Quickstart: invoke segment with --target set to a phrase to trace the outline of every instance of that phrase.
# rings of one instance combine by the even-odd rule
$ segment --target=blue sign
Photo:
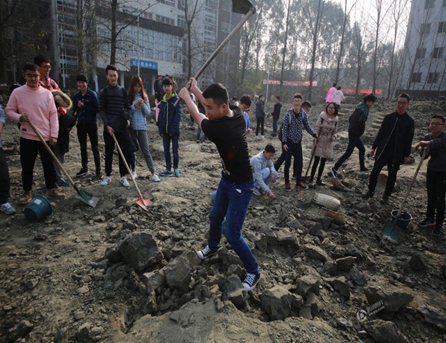
[[[156,62],[141,60],[139,60],[140,69],[141,68],[157,70],[158,70],[158,63]],[[131,59],[130,60],[131,66],[136,67],[138,66],[138,60],[133,58]]]

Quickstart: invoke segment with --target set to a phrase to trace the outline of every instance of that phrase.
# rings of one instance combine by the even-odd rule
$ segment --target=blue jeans
[[[301,142],[297,143],[287,143],[288,149],[286,156],[285,165],[285,169],[284,173],[285,177],[285,184],[290,183],[289,172],[292,156],[294,156],[295,162],[295,169],[296,185],[299,185],[301,182],[301,177],[303,162],[302,151],[302,147]]]
[[[262,178],[265,184],[268,185],[272,182],[271,175],[274,174],[277,180],[278,177],[278,175],[277,171],[275,171],[272,174],[269,168],[263,168],[262,171]],[[259,185],[257,180],[255,180],[255,173],[254,175],[254,179],[255,183],[254,184],[255,188],[261,189]]]
[[[273,119],[273,133],[277,133],[278,121],[278,119]]]
[[[200,136],[202,131],[200,128],[201,127],[198,127],[197,132],[197,139],[195,140],[199,141],[200,140]],[[204,140],[207,141],[207,137],[205,133],[204,138],[205,136]]]
[[[172,147],[174,159],[174,169],[178,169],[179,159],[178,147],[179,145],[179,135],[174,135],[170,136],[169,134],[164,134],[163,137],[163,142],[164,152],[166,164],[166,170],[171,171],[172,166],[171,164],[170,143],[171,141],[172,143]]]
[[[356,146],[357,149],[358,147],[359,153],[360,169],[362,170],[366,169],[365,164],[365,148],[360,137],[350,137],[350,134],[349,136],[349,142],[346,151],[336,163],[334,167],[335,170],[338,170],[346,160],[350,157],[353,152]]]
[[[249,247],[241,235],[241,231],[252,194],[253,191],[254,181],[239,184],[231,183],[226,180],[222,177],[219,184],[213,206],[210,215],[210,226],[208,244],[211,251],[216,251],[220,246],[220,242],[222,234],[222,227],[223,221],[226,217],[225,228],[225,234],[228,242],[241,259],[247,272],[254,274],[259,273],[258,264]]]

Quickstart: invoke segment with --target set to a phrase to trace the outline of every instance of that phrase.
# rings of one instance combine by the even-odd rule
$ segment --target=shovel
[[[65,176],[69,181],[72,186],[73,186],[77,193],[76,198],[93,208],[96,206],[100,198],[96,197],[89,193],[77,187],[74,182],[65,169],[54,154],[51,149],[45,141],[40,133],[36,128],[30,120],[28,122],[42,143],[63,172]]]
[[[393,222],[386,222],[385,226],[382,232],[383,238],[388,240],[393,243],[397,242],[399,235],[402,230],[402,228],[396,225],[397,222],[401,215],[406,214],[403,210],[409,195],[416,179],[418,173],[428,153],[428,147],[424,151],[424,152],[416,170],[412,179],[412,181],[409,187],[398,211]]]
[[[256,11],[255,7],[247,0],[232,0],[232,12],[241,14],[245,15],[239,23],[229,34],[225,39],[217,48],[200,69],[194,76],[195,79],[198,79],[204,71],[219,53],[233,37],[240,29],[244,24]],[[181,100],[180,98],[175,102],[174,107],[177,107]],[[187,86],[188,91],[191,87]]]
[[[319,139],[321,134],[322,128],[320,128],[318,135],[318,136],[312,150],[312,152],[309,164],[305,174],[304,179],[307,180],[308,173],[309,171],[314,157],[315,151],[317,147]]]
[[[138,194],[139,198],[136,202],[138,205],[146,211],[148,211],[148,210],[147,206],[151,206],[152,202],[147,198],[144,199],[134,177],[131,178],[134,184]],[[132,174],[126,160],[114,133],[112,131],[112,136],[114,140],[120,155],[125,165],[127,170],[130,175]]]

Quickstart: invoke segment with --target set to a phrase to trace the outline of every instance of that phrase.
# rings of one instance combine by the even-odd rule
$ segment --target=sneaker
[[[433,235],[437,237],[441,236],[441,226],[436,226],[432,232],[432,236]]]
[[[337,178],[337,170],[335,169],[333,168],[335,167],[331,167],[330,169],[331,173],[334,178]]]
[[[111,178],[108,176],[106,176],[101,183],[102,186],[105,186],[110,184],[111,182]]]
[[[247,274],[243,282],[243,285],[246,290],[250,291],[254,289],[259,281],[260,281],[260,273],[256,274],[247,273]]]
[[[175,177],[179,177],[180,176],[179,171],[178,169],[174,169],[174,175]]]
[[[138,176],[134,170],[131,175],[131,178],[135,180],[139,177]]]
[[[253,194],[257,196],[261,196],[261,194],[259,190],[260,189],[254,188],[253,193]]]
[[[8,215],[11,215],[16,213],[16,211],[9,203],[8,201],[0,206],[0,212],[2,212]]]
[[[155,174],[153,174],[151,179],[155,182],[160,182],[160,181],[159,177]]]
[[[76,175],[76,177],[80,177],[86,175],[88,173],[88,169],[86,169],[82,168]]]
[[[32,195],[31,191],[25,191],[22,196],[19,200],[19,204],[23,204],[24,205],[30,203],[32,199]]]
[[[264,135],[261,135],[261,139],[264,139]]]
[[[197,256],[202,260],[207,259],[217,254],[218,253],[218,249],[215,251],[211,251],[208,245],[202,250],[197,252]]]
[[[360,169],[360,173],[367,173],[372,171],[372,168],[363,168],[365,169]]]
[[[197,144],[200,143],[200,140],[197,140],[196,142]]]
[[[432,220],[428,218],[427,218],[423,220],[418,223],[418,226],[422,228],[431,227],[435,226],[435,222]]]
[[[309,187],[309,188],[313,189],[315,186],[313,182],[313,180],[310,180],[308,185]]]
[[[256,135],[255,138],[257,140],[260,138]]]
[[[389,200],[389,197],[387,195],[383,195],[382,199],[380,199],[380,203],[383,205],[384,205],[388,204]]]
[[[63,199],[65,198],[65,194],[61,193],[58,192],[57,188],[53,188],[55,189],[48,189],[48,197],[53,198],[59,199]]]
[[[165,171],[159,173],[160,176],[166,176],[170,177],[174,174],[172,172],[166,169],[167,170],[163,170]]]
[[[60,179],[56,179],[56,184],[57,186],[68,187],[69,185],[69,183],[62,178],[58,178]]]
[[[286,186],[286,191],[290,192],[291,191],[291,187],[289,183],[288,183],[284,186]]]
[[[366,199],[371,198],[374,196],[374,192],[373,192],[369,190],[369,191],[366,192],[361,195],[362,197],[362,198]]]
[[[307,190],[308,187],[303,184],[303,182],[300,182],[298,185],[297,183],[295,187],[300,190]]]
[[[319,179],[319,180],[316,181],[316,184],[320,186],[325,186],[326,185],[323,181]]]
[[[130,186],[128,182],[126,177],[124,176],[125,177],[121,177],[120,180],[121,184],[125,187],[129,187]]]

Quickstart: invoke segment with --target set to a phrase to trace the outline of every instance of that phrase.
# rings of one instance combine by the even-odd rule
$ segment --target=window
[[[438,83],[439,73],[430,73],[429,72],[428,77],[427,83]]]
[[[170,6],[175,7],[175,1],[173,0],[158,0],[156,1]]]
[[[411,77],[411,81],[412,83],[416,83],[421,81],[421,75],[423,74],[419,73],[412,73]]]
[[[177,15],[177,26],[182,28],[185,29],[187,28],[185,17],[184,15]]]
[[[442,47],[440,48],[434,48],[432,55],[432,58],[442,58],[444,53],[444,48]]]
[[[425,9],[430,9],[434,8],[435,4],[435,0],[426,0],[425,5]]]
[[[183,10],[185,9],[185,1],[187,0],[178,0],[178,9]]]
[[[425,23],[427,24],[422,24],[421,27],[421,34],[428,34],[430,33],[430,29],[431,25],[430,23]]]
[[[156,15],[156,21],[159,22],[171,25],[175,25],[175,23],[174,19],[168,18],[160,15]]]
[[[438,33],[441,33],[446,32],[446,22],[439,22]]]
[[[426,52],[426,48],[419,48],[421,49],[417,49],[416,54],[416,59],[421,59],[425,58]]]

